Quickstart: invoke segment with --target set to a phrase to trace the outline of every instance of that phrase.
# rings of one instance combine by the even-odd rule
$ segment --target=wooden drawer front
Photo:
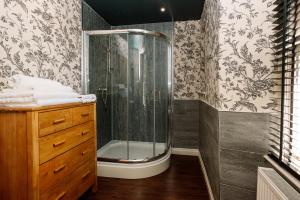
[[[72,126],[72,109],[62,109],[64,110],[60,110],[45,112],[39,113],[39,135],[40,137],[59,131],[68,128]]]
[[[82,143],[93,137],[94,137],[94,122],[92,121],[87,123],[67,129],[47,136],[40,138],[39,139],[40,164],[44,163],[53,158]]]
[[[94,106],[92,105],[88,105],[90,106],[85,106],[73,108],[72,111],[73,121],[73,125],[76,125],[81,124],[88,121],[94,120]]]
[[[62,181],[66,176],[70,175],[72,171],[76,169],[85,162],[90,162],[95,160],[95,147],[94,138],[87,141],[65,153],[45,163],[40,166],[40,192],[44,192],[51,187]]]
[[[79,168],[73,173],[71,177],[73,181],[73,185],[72,183],[71,185],[70,191],[71,199],[77,199],[84,193],[94,184],[95,184],[96,176],[95,166],[95,162],[89,162],[91,163],[86,163]]]
[[[86,162],[74,171],[73,172],[73,173],[57,184],[54,185],[44,192],[40,192],[40,199],[43,200],[73,200],[77,199],[90,187],[95,183],[95,163],[91,162]]]
[[[66,183],[67,182],[61,182],[53,187],[47,191],[45,192],[41,192],[40,195],[40,200],[71,200],[71,193],[70,189]]]

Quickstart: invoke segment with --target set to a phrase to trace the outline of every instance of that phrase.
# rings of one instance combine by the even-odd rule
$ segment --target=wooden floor
[[[134,180],[108,178],[98,177],[98,192],[94,194],[89,193],[82,199],[93,200],[209,200],[208,193],[199,163],[198,158],[193,156],[172,156],[171,166],[167,171],[154,177],[144,179]]]

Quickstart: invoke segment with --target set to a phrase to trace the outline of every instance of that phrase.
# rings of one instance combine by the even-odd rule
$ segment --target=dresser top
[[[0,112],[24,112],[37,111],[55,109],[76,107],[80,106],[91,105],[95,104],[94,102],[92,103],[71,103],[63,104],[51,105],[43,106],[25,107],[16,107],[0,106]]]

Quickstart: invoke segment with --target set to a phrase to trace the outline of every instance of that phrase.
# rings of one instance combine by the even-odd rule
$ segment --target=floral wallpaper
[[[22,74],[57,80],[65,85],[69,85],[79,91],[80,89],[81,35],[81,0],[1,0],[0,3],[0,84],[0,90],[6,87],[8,83],[9,77],[15,74]]]
[[[210,0],[205,2],[204,8],[200,22],[201,24],[201,33],[203,36],[203,40],[201,40],[201,45],[204,50],[204,54],[201,54],[201,60],[203,60],[204,66],[204,81],[201,81],[204,83],[203,90],[205,95],[200,97],[201,100],[206,102],[214,107],[218,106],[217,105],[218,97],[218,81],[219,59],[219,10],[220,4],[219,0]]]
[[[219,110],[249,112],[269,112],[276,104],[272,90],[274,83],[272,79],[272,51],[272,20],[273,0],[263,0],[259,1],[245,0],[221,0],[219,42],[220,46],[219,55],[219,66],[218,79],[219,83],[218,106]]]
[[[205,84],[205,80],[204,61],[202,58],[204,57],[204,49],[200,42],[204,40],[202,33],[200,21],[186,21],[182,22],[175,22],[174,27],[174,51],[173,49],[174,57],[174,99],[199,99],[203,92]]]

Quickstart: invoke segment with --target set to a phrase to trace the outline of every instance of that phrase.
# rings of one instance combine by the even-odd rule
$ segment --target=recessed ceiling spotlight
[[[165,7],[161,7],[160,10],[162,13],[166,11],[166,8]]]

